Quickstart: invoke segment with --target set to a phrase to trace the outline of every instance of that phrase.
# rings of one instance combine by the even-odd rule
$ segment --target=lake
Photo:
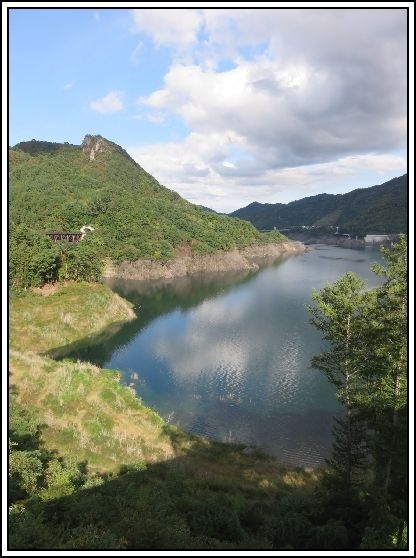
[[[305,305],[311,302],[311,291],[335,280],[350,270],[368,280],[368,286],[380,285],[380,279],[370,270],[371,262],[383,260],[376,249],[351,249],[316,244],[306,253],[282,258],[274,264],[259,271],[188,277],[168,282],[113,280],[105,281],[113,290],[134,304],[138,319],[125,325],[107,342],[89,347],[76,354],[77,358],[93,362],[102,367],[120,370],[124,383],[132,386],[144,403],[156,409],[164,418],[188,431],[214,440],[238,442],[257,447],[277,457],[285,464],[309,467],[321,466],[331,450],[331,432],[333,417],[342,412],[333,389],[322,373],[310,368],[310,358],[324,348],[320,333],[311,326]]]

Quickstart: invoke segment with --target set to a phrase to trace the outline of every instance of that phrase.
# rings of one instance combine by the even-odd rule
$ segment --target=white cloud
[[[224,212],[230,212],[255,200],[265,203],[284,203],[323,192],[332,193],[340,193],[386,181],[391,176],[397,176],[405,173],[407,168],[406,157],[392,154],[387,152],[346,156],[327,162],[303,166],[274,169],[254,161],[251,169],[247,169],[249,161],[231,160],[234,147],[238,142],[231,132],[228,136],[221,134],[191,134],[182,142],[168,142],[126,149],[129,153],[140,165],[157,178],[160,183],[172,188],[189,201]],[[369,182],[363,183],[362,176],[370,174],[373,178]]]
[[[331,164],[332,168],[343,168],[350,169],[351,172],[368,169],[374,170],[381,175],[388,173],[395,172],[402,174],[406,171],[407,165],[407,161],[405,157],[387,153],[381,154],[369,154],[345,157]]]
[[[150,35],[156,45],[190,45],[195,43],[198,38],[198,32],[202,22],[202,18],[200,10],[175,8],[177,9],[133,9],[133,30],[137,32],[144,32]]]
[[[90,109],[101,114],[109,114],[120,111],[124,107],[121,99],[123,94],[117,91],[110,91],[107,95],[100,99],[91,102],[89,106]]]
[[[148,330],[147,345],[158,358],[167,362],[177,384],[190,385],[199,380],[209,382],[221,375],[221,383],[228,393],[238,397],[245,392],[244,384],[251,381],[253,367],[261,360],[263,373],[259,388],[266,394],[275,389],[288,390],[287,381],[291,381],[290,390],[296,390],[302,362],[296,342],[287,338],[286,332],[282,330],[279,339],[283,349],[268,357],[264,347],[276,346],[276,329],[270,328],[265,332],[264,327],[259,327],[271,312],[270,300],[275,296],[275,285],[272,277],[263,276],[259,279],[263,293],[270,291],[270,296],[263,298],[259,305],[259,300],[243,293],[239,296],[237,305],[234,297],[222,295],[206,300],[187,314],[184,326],[178,335],[168,335],[161,324],[152,324]],[[165,327],[170,328],[169,323],[165,323]],[[251,340],[247,343],[246,336]],[[240,324],[245,324],[242,330]]]
[[[158,90],[140,102],[149,108],[178,114],[191,129],[199,133],[227,133],[231,130],[235,135],[239,136],[254,157],[274,167],[312,164],[363,150],[384,150],[390,148],[399,148],[405,146],[406,124],[404,117],[405,106],[398,108],[396,104],[397,93],[394,88],[384,87],[384,92],[373,90],[374,95],[383,95],[383,100],[374,99],[372,106],[368,106],[368,91],[364,88],[361,94],[353,91],[354,87],[363,87],[358,81],[354,84],[345,82],[340,74],[336,75],[325,69],[314,69],[303,64],[281,63],[262,57],[253,62],[241,62],[238,67],[225,72],[207,71],[196,65],[187,66],[179,65],[172,66],[166,75],[163,89]]]
[[[71,89],[75,86],[75,82],[72,81],[67,83],[63,86],[63,90],[66,90]]]
[[[167,10],[134,10],[134,30],[150,34],[155,44],[171,48],[172,64],[164,77],[163,86],[138,102],[149,121],[167,122],[170,114],[181,118],[191,131],[180,143],[161,143],[128,151],[164,184],[176,189],[187,199],[225,211],[235,209],[253,201],[285,201],[340,187],[342,181],[351,180],[350,189],[363,186],[359,173],[378,175],[407,172],[405,159],[391,153],[405,148],[407,123],[406,12],[401,9],[218,9],[180,9]]]
[[[147,120],[150,122],[157,124],[163,124],[165,120],[165,117],[163,113],[159,112],[154,112],[147,114]]]

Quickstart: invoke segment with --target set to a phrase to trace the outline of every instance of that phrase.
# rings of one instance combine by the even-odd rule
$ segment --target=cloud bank
[[[349,176],[352,190],[359,175],[370,171],[379,175],[397,170],[396,175],[406,172],[405,156],[407,121],[407,22],[405,9],[207,9],[133,10],[133,31],[151,38],[155,46],[169,50],[171,61],[160,88],[137,100],[138,107],[148,120],[168,127],[172,118],[181,119],[190,133],[180,141],[128,148],[129,153],[162,182],[176,189],[185,197],[195,202],[212,200],[212,205],[229,211],[244,204],[238,200],[290,201],[282,194],[298,188],[300,197],[317,193],[322,184],[338,185]],[[121,99],[114,92],[91,104],[91,108],[103,113],[121,109]]]

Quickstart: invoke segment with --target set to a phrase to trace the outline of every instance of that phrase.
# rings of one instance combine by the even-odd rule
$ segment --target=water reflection
[[[232,440],[258,446],[292,464],[308,466],[320,465],[330,449],[332,416],[340,411],[332,387],[321,373],[310,369],[310,358],[324,348],[320,336],[310,324],[305,304],[310,302],[311,290],[334,280],[347,271],[355,271],[375,285],[380,281],[370,270],[370,261],[381,259],[376,252],[359,251],[337,247],[317,246],[313,251],[284,260],[257,273],[230,274],[185,278],[167,283],[123,281],[110,281],[110,287],[134,303],[138,314],[138,320],[124,326],[110,341],[96,347],[90,347],[77,355],[107,367],[121,370],[126,384],[133,383],[140,397],[163,415],[191,432],[220,440]]]
[[[71,356],[103,366],[110,361],[113,353],[128,344],[133,339],[151,322],[159,316],[170,312],[176,309],[183,311],[201,303],[204,299],[213,297],[230,289],[234,286],[249,280],[253,276],[253,272],[244,271],[222,274],[208,274],[203,276],[185,277],[172,280],[148,281],[137,281],[117,279],[106,279],[105,283],[121,296],[132,302],[137,315],[137,319],[117,327],[115,335],[105,337],[105,341],[101,342],[98,337],[95,341],[92,337],[84,342],[78,342],[74,347],[62,348],[61,354]]]

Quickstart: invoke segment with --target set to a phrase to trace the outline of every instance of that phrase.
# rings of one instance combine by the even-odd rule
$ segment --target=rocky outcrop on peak
[[[98,153],[107,151],[108,149],[106,140],[100,136],[86,135],[83,141],[82,146],[83,152],[88,156],[90,161],[93,161]]]

